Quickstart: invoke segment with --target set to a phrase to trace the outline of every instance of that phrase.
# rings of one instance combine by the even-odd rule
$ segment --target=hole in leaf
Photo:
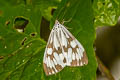
[[[24,32],[24,30],[29,22],[28,20],[22,17],[18,17],[16,18],[15,19],[14,24],[14,28],[17,29],[18,32]]]
[[[54,13],[56,9],[52,9],[51,11],[51,15],[53,15],[53,13]]]
[[[35,33],[31,33],[31,34],[29,35],[33,37],[37,35]]]
[[[24,44],[27,39],[27,37],[26,37],[22,40],[21,45],[25,45]]]

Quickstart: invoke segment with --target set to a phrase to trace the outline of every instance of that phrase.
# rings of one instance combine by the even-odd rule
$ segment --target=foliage
[[[120,9],[120,2],[119,4],[120,1],[118,0],[95,0],[93,4],[93,6],[95,17],[95,26],[105,26],[105,25],[109,26],[107,25],[111,26],[115,25],[117,23],[120,12],[119,7]]]

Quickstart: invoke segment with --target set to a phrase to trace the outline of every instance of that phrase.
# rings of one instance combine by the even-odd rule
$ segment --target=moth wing
[[[52,30],[50,36],[48,40],[48,42],[45,50],[43,62],[44,72],[45,70],[46,75],[50,75],[55,74],[60,71],[65,67],[65,63],[63,61],[64,57],[62,53],[62,50],[61,45],[58,38],[57,33],[55,30]]]
[[[62,25],[61,24],[62,29],[61,30],[61,35],[60,33],[61,37],[60,36],[61,40],[61,44],[63,48],[63,52],[66,60],[66,65],[69,66],[82,66],[88,64],[88,60],[85,50],[81,44],[68,30]]]
[[[43,62],[44,72],[45,70],[46,75],[51,75],[56,73],[62,70],[66,65],[69,66],[83,66],[84,64],[88,64],[88,59],[86,55],[86,53],[83,47],[77,39],[62,25],[57,21],[56,21],[55,25],[50,34],[47,45],[45,50]]]

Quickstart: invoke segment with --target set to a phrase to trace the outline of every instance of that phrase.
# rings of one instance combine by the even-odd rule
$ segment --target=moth
[[[61,23],[57,20],[56,20],[52,30],[51,31],[48,41],[44,54],[43,61],[43,67],[45,72],[47,76],[50,75],[55,74],[61,71],[65,66],[69,66],[73,67],[86,65],[88,64],[88,60],[85,49],[83,47],[79,41],[65,28],[63,24],[59,24]]]

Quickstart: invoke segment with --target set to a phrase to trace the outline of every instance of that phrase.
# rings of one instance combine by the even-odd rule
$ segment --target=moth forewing
[[[65,47],[63,43],[62,44],[63,49],[64,47],[64,51],[62,52],[68,53],[65,55],[68,55],[66,58],[67,63],[66,61],[67,65],[68,66],[83,66],[84,64],[88,64],[88,59],[86,55],[85,49],[83,47],[79,41],[78,43],[78,40],[64,27],[65,26],[60,24],[62,29],[62,35],[64,34],[65,35],[60,37],[63,37],[65,39],[61,39],[61,42],[67,43],[67,48]],[[72,55],[71,53],[72,51]]]
[[[45,70],[46,75],[51,75],[56,73],[62,70],[65,66],[65,64],[63,62],[64,56],[62,54],[62,50],[61,45],[59,40],[57,31],[58,29],[57,30],[55,26],[52,30],[52,32],[50,34],[47,45],[45,50],[43,62],[44,72]]]

